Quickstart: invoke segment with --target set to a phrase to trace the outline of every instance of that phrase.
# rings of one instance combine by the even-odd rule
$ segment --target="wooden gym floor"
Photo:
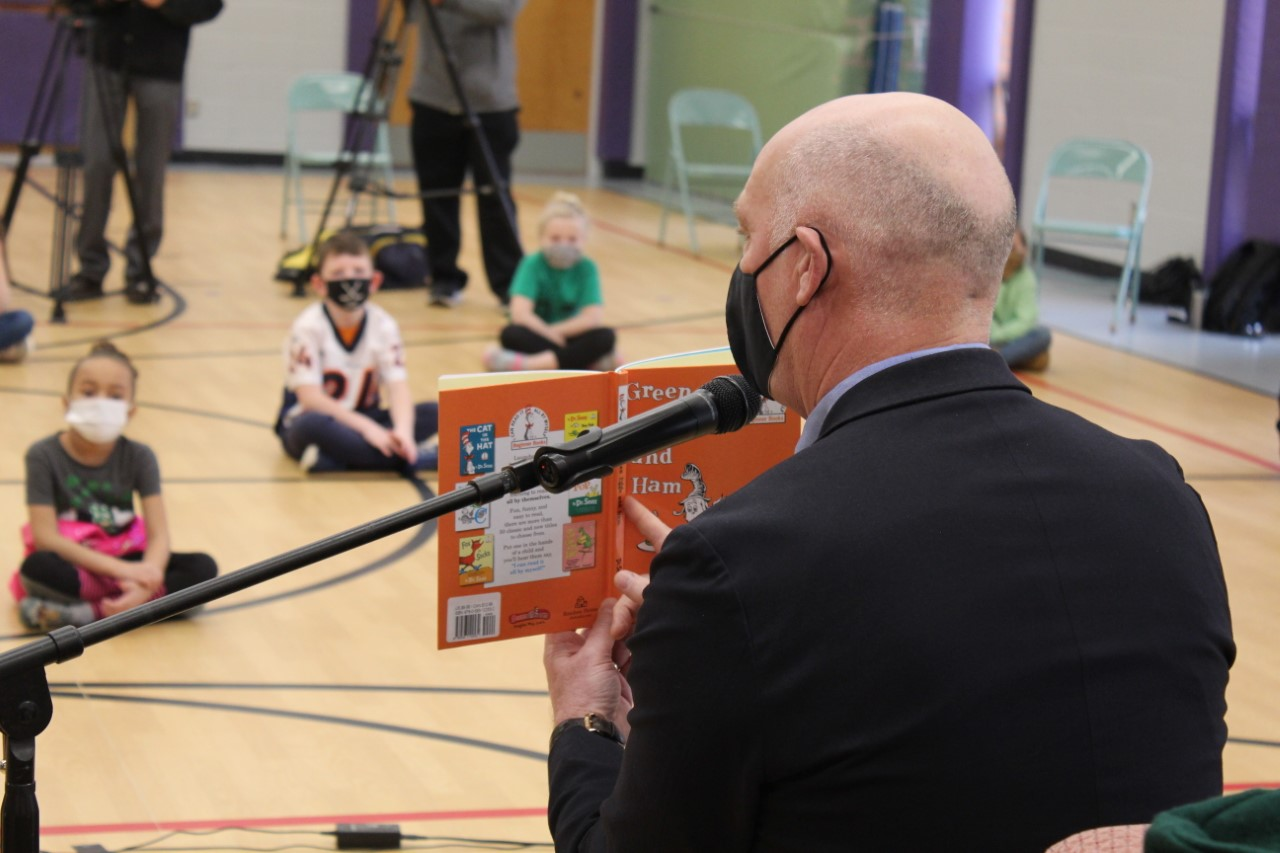
[[[198,618],[148,627],[86,649],[84,656],[47,671],[55,694],[53,723],[38,740],[37,774],[44,848],[57,852],[96,842],[111,850],[150,841],[171,830],[247,829],[159,841],[157,846],[215,849],[335,846],[324,833],[340,822],[395,823],[417,836],[546,843],[544,758],[549,722],[538,639],[435,652],[435,543],[430,526],[380,541],[217,602]],[[67,323],[49,324],[50,301],[20,292],[15,302],[38,316],[37,351],[24,365],[0,367],[0,519],[0,565],[7,573],[21,559],[18,528],[25,519],[22,451],[62,425],[60,400],[69,367],[97,337],[108,336],[135,358],[141,373],[137,413],[128,433],[158,451],[175,549],[209,551],[225,573],[412,505],[426,494],[416,483],[391,476],[347,475],[305,478],[283,454],[271,429],[281,395],[282,338],[304,304],[271,278],[280,255],[300,241],[278,238],[280,175],[270,171],[174,169],[169,176],[166,238],[155,267],[170,288],[156,306],[131,306],[120,296],[67,306]],[[1036,394],[1123,434],[1154,439],[1176,455],[1213,515],[1231,592],[1239,652],[1229,691],[1228,790],[1280,783],[1280,646],[1272,627],[1280,605],[1280,528],[1275,399],[1074,337],[1058,329],[1049,371],[1024,378]],[[602,269],[609,315],[628,359],[724,344],[722,299],[738,250],[731,228],[703,223],[701,257],[687,253],[682,220],[671,222],[671,246],[656,245],[658,207],[648,201],[604,190],[578,190],[595,218],[587,249]],[[474,371],[504,318],[483,280],[469,202],[464,210],[464,262],[474,275],[464,303],[454,310],[428,309],[422,290],[387,292],[376,298],[401,321],[415,396],[434,399],[438,374]],[[8,243],[16,281],[46,291],[53,217],[50,203],[27,187]],[[515,188],[524,238],[532,246],[540,205],[557,186],[524,182]],[[0,651],[29,642],[12,607],[0,608]],[[126,221],[119,200],[110,233],[121,239]],[[416,225],[417,209],[402,203],[398,218]],[[52,174],[37,168],[33,180],[52,187]],[[121,287],[118,262],[107,290]],[[248,829],[292,834],[260,838]],[[433,849],[465,849],[459,839]]]

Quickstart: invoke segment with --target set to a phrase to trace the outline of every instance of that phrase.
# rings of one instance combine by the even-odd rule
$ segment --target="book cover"
[[[600,602],[613,592],[611,577],[620,568],[646,573],[655,550],[621,515],[621,498],[631,494],[670,527],[690,521],[761,472],[791,454],[800,431],[800,417],[767,400],[759,416],[741,431],[703,437],[618,465],[610,475],[584,482],[556,495],[537,488],[443,516],[438,523],[439,648],[582,628],[594,620]],[[606,427],[688,395],[717,376],[736,372],[727,348],[652,359],[623,366],[612,373],[554,371],[446,376],[440,379],[440,488],[443,492],[533,455],[540,447],[562,445],[593,427]]]

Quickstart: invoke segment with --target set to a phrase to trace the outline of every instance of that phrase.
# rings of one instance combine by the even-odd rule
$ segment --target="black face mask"
[[[372,280],[368,278],[352,278],[326,281],[327,293],[329,298],[345,309],[355,309],[364,304],[370,296]]]
[[[767,257],[754,273],[744,273],[739,263],[732,274],[726,304],[726,321],[729,344],[735,362],[750,385],[764,397],[769,397],[769,380],[782,346],[795,321],[807,305],[798,307],[785,325],[776,343],[771,340],[759,301],[756,280],[769,264],[799,238],[795,234]],[[830,275],[832,263],[830,252],[823,235],[817,232],[827,259],[828,268],[818,287],[820,289]]]

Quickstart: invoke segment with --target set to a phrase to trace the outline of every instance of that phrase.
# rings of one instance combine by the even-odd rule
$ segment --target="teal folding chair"
[[[353,114],[386,116],[381,104],[369,109],[374,93],[361,74],[340,72],[304,74],[294,80],[287,95],[287,129],[284,159],[284,191],[281,215],[281,238],[286,237],[290,207],[296,212],[299,238],[306,237],[305,212],[308,203],[302,192],[302,169],[307,168],[336,169],[342,156],[351,156],[344,151],[345,125],[341,118]],[[331,113],[340,118],[338,129],[339,142],[334,148],[323,150],[302,149],[300,142],[300,119],[304,113]],[[354,175],[376,168],[381,171],[386,186],[391,188],[394,177],[386,118],[379,118],[370,151],[355,152]],[[386,203],[387,223],[396,223],[394,200],[389,196],[383,196]],[[377,214],[377,196],[370,195],[372,215]],[[356,100],[363,92],[364,104],[357,105]]]
[[[1116,246],[1123,243],[1124,255],[1111,326],[1113,334],[1127,310],[1130,324],[1136,317],[1141,273],[1140,266],[1141,247],[1152,171],[1151,159],[1145,150],[1130,142],[1112,139],[1074,138],[1061,143],[1052,153],[1043,175],[1031,228],[1035,272],[1038,279],[1042,275],[1046,241]],[[1055,199],[1050,209],[1051,193]]]
[[[755,109],[747,99],[733,92],[706,88],[691,88],[676,92],[669,101],[668,110],[671,144],[664,180],[658,241],[665,244],[668,213],[673,209],[673,194],[677,188],[680,206],[686,219],[691,251],[699,252],[691,192],[691,181],[733,185],[739,191],[749,175],[756,156],[762,146],[760,123]],[[716,158],[700,153],[691,157],[684,134],[694,128],[721,130],[724,135],[716,137],[720,144],[714,146]],[[743,134],[742,145],[734,145],[729,140]]]

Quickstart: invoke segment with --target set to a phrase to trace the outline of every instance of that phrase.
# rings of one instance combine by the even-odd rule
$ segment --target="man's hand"
[[[624,642],[630,637],[634,630],[636,614],[643,601],[643,594],[649,583],[649,575],[641,575],[623,569],[615,574],[614,581],[622,596],[615,604],[611,630],[611,635],[615,641]],[[618,662],[620,672],[625,675],[630,662],[630,655],[627,651]]]
[[[623,509],[628,520],[634,525],[644,538],[654,546],[655,552],[660,551],[665,539],[670,532],[672,528],[661,521],[639,501],[633,497],[629,496],[624,500]]]
[[[620,643],[615,643],[611,634],[615,604],[615,599],[606,599],[601,606],[594,624],[581,632],[563,632],[546,635],[544,650],[544,662],[555,723],[593,713],[608,717],[619,729],[625,738],[629,731],[626,716],[632,705],[631,690],[615,659],[615,654],[626,654]]]
[[[143,4],[153,9],[158,8],[164,4],[167,0],[140,0]]]

